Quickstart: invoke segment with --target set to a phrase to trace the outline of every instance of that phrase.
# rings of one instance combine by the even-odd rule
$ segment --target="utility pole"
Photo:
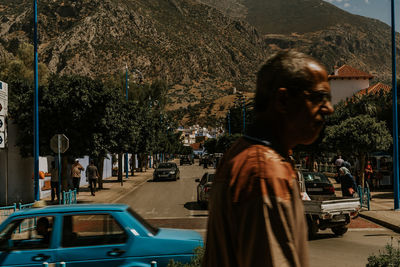
[[[129,165],[128,152],[126,152],[125,155],[125,166],[126,178],[128,178],[129,174]],[[128,71],[128,67],[126,63],[126,99],[128,103],[128,96],[129,82]]]
[[[230,108],[228,111],[228,132],[230,136],[231,134],[231,130],[230,115]]]
[[[398,124],[397,101],[397,91],[396,68],[396,48],[395,25],[395,5],[394,0],[391,0],[391,23],[392,45],[392,108],[393,116],[392,114],[393,124],[393,174],[394,206],[394,210],[400,210],[399,203],[399,170],[398,147]]]
[[[39,178],[39,124],[38,103],[38,47],[37,38],[38,28],[37,30],[38,23],[38,19],[37,4],[38,0],[34,0],[33,6],[34,10],[34,197],[35,201],[40,201]]]
[[[245,133],[245,95],[243,94],[242,102],[243,106],[242,105],[243,109],[243,136]]]

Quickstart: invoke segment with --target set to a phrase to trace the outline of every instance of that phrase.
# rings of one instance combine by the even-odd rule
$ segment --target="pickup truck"
[[[314,195],[309,197],[309,199],[303,200],[304,208],[308,226],[309,238],[314,239],[319,229],[323,230],[330,228],[334,234],[339,236],[345,234],[348,229],[347,227],[350,222],[351,218],[357,215],[360,208],[360,202],[359,198],[353,198],[324,195]],[[306,192],[304,178],[301,171],[298,171],[298,175],[300,187],[302,194]]]

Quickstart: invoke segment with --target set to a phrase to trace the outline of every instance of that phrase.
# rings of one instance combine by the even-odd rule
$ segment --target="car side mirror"
[[[194,181],[199,183],[200,181],[200,179],[194,179],[196,180]]]

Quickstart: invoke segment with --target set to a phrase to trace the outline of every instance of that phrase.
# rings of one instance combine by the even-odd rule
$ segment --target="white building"
[[[369,88],[370,80],[374,77],[370,74],[356,69],[348,65],[344,65],[339,68],[335,68],[334,73],[328,76],[329,83],[331,88],[332,100],[332,105],[337,104],[340,100],[344,100],[353,96],[354,94],[363,89]]]

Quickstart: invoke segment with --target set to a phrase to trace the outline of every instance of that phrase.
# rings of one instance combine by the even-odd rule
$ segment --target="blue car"
[[[156,228],[152,226],[126,205],[120,204],[98,204],[90,205],[51,206],[42,208],[34,208],[12,213],[0,226],[0,266],[43,266],[44,262],[58,266],[63,262],[68,266],[94,266],[98,267],[105,266],[151,266],[151,262],[155,261],[157,266],[167,266],[170,259],[187,264],[194,255],[194,248],[204,245],[202,238],[197,232],[190,230]]]

